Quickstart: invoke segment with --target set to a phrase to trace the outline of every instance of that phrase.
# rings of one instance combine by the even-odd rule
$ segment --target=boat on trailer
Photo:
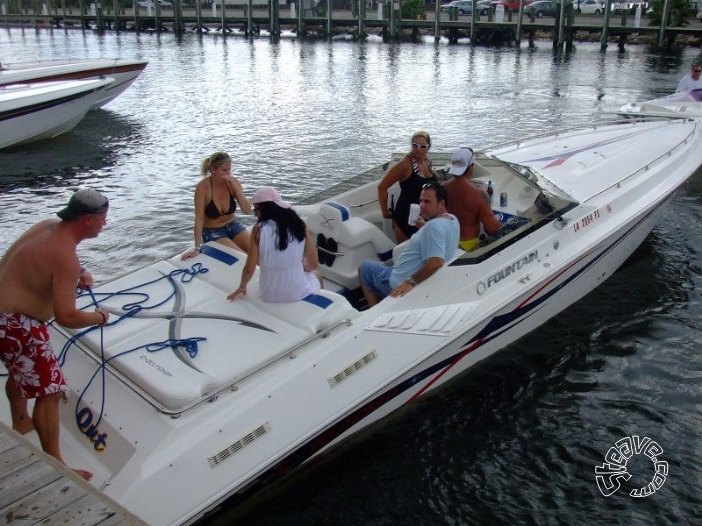
[[[687,91],[679,92],[663,97],[643,102],[634,102],[626,104],[617,110],[618,114],[624,117],[631,118],[650,118],[654,117],[673,118],[698,118],[702,117],[702,89],[695,89]]]
[[[530,332],[610,278],[650,232],[673,193],[702,164],[702,124],[696,120],[668,119],[603,123],[533,137],[476,152],[474,180],[492,183],[496,197],[504,193],[508,199],[493,204],[494,212],[510,225],[509,232],[468,253],[460,249],[437,273],[401,298],[387,298],[372,308],[360,307],[356,269],[363,259],[392,262],[404,247],[393,242],[391,225],[380,216],[376,188],[381,169],[367,183],[314,203],[295,206],[319,242],[326,287],[297,303],[273,304],[260,301],[256,276],[249,284],[247,296],[231,302],[225,298],[237,285],[246,255],[215,243],[205,244],[199,257],[184,261],[177,255],[104,284],[77,299],[86,310],[97,304],[113,313],[108,327],[73,330],[51,325],[51,338],[70,385],[67,403],[61,405],[61,449],[68,464],[94,471],[93,485],[151,525],[192,524],[229,498],[243,498],[433,389]],[[11,421],[6,402],[0,411],[3,422]]]
[[[57,61],[44,61],[17,63],[0,63],[0,86],[53,81],[97,79],[103,77],[108,77],[115,79],[113,83],[94,104],[92,108],[98,108],[104,106],[126,90],[136,79],[147,66],[149,61],[121,59],[91,59],[87,60]]]

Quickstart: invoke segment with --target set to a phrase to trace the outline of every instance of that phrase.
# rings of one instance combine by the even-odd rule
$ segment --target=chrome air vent
[[[334,387],[369,363],[377,357],[376,351],[372,351],[344,369],[332,377],[328,379],[329,387]]]
[[[266,434],[270,429],[270,423],[265,423],[241,438],[226,448],[208,459],[211,468],[215,467],[241,450],[246,446],[250,444],[255,440]]]

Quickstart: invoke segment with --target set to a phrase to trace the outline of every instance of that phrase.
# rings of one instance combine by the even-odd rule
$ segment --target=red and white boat
[[[93,104],[94,108],[102,107],[126,90],[136,79],[146,67],[149,61],[115,59],[96,59],[92,60],[60,61],[45,61],[11,64],[1,63],[0,68],[0,86],[5,86],[17,84],[26,84],[47,81],[76,80],[96,79],[102,77],[110,77],[115,80],[103,93],[101,97]]]
[[[105,91],[109,89],[115,81],[109,77],[84,80],[69,80],[0,86],[0,149],[54,137],[72,130],[96,103],[104,98]]]

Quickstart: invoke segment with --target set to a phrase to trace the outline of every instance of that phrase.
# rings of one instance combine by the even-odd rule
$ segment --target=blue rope
[[[106,400],[105,383],[106,366],[110,361],[143,348],[150,353],[158,352],[166,348],[183,347],[191,359],[197,356],[199,342],[206,341],[205,337],[196,337],[181,339],[172,339],[144,344],[122,352],[105,360],[104,349],[104,327],[116,325],[125,319],[133,317],[140,312],[157,308],[169,302],[175,295],[177,291],[175,279],[179,278],[182,283],[189,283],[198,275],[210,271],[200,263],[194,263],[190,269],[178,269],[151,281],[115,292],[96,293],[90,288],[79,292],[78,298],[90,295],[91,303],[82,308],[99,307],[100,300],[105,301],[118,296],[138,296],[136,300],[125,304],[120,308],[125,312],[115,320],[108,323],[104,326],[91,326],[77,333],[67,340],[58,356],[59,364],[63,366],[67,358],[69,349],[82,337],[96,330],[100,330],[100,364],[89,380],[76,402],[75,410],[76,422],[79,428],[81,427],[79,420],[79,405],[97,375],[101,373],[102,382],[101,393],[101,405],[98,420],[90,426],[96,429],[102,418]],[[136,290],[156,283],[165,279],[170,283],[172,290],[163,300],[155,304],[146,306],[151,295]]]

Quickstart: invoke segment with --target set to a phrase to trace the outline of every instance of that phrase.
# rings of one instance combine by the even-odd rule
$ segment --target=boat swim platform
[[[147,526],[145,522],[106,496],[64,465],[37,448],[27,439],[0,421],[0,523],[21,526],[39,524],[46,526],[60,525],[103,526]]]

